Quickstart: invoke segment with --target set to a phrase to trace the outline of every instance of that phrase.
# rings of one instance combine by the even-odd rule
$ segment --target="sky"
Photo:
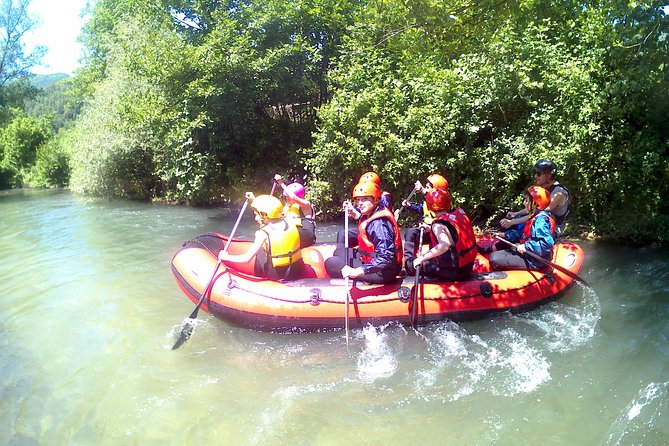
[[[32,31],[24,36],[23,42],[28,53],[37,45],[43,45],[47,47],[48,51],[43,60],[43,64],[32,69],[32,73],[39,74],[67,73],[71,75],[78,66],[78,60],[80,56],[81,46],[76,40],[85,21],[80,15],[82,10],[85,6],[87,0],[32,0],[29,10],[37,22]]]

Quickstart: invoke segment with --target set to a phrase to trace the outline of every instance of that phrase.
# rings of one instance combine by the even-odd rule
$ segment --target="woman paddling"
[[[300,249],[300,242],[299,233],[296,226],[283,218],[281,214],[283,206],[278,198],[268,195],[261,195],[255,198],[252,192],[246,192],[246,198],[252,201],[251,206],[254,210],[255,220],[261,228],[255,233],[255,239],[245,254],[232,255],[222,250],[217,257],[224,262],[241,263],[249,263],[255,256],[254,275],[275,280],[291,280],[300,276],[304,267]]]

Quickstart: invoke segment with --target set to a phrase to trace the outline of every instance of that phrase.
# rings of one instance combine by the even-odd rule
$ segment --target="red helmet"
[[[533,185],[528,188],[528,193],[532,199],[533,203],[537,206],[538,209],[543,210],[547,208],[550,203],[550,195],[548,191],[544,188],[539,186]]]
[[[427,181],[432,184],[432,188],[435,189],[439,188],[441,189],[448,190],[448,181],[442,175],[435,173],[428,176]]]
[[[431,211],[449,210],[452,204],[451,197],[448,191],[440,188],[436,188],[427,193],[426,198],[427,207]]]
[[[360,176],[359,183],[370,182],[372,182],[378,185],[380,185],[381,180],[378,174],[372,171],[364,173],[361,177]]]
[[[381,191],[379,187],[376,183],[368,181],[369,182],[362,182],[356,185],[353,189],[353,198],[355,198],[367,196],[371,196],[378,200],[381,196]]]

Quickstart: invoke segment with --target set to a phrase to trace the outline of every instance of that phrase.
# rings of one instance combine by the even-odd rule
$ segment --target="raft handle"
[[[321,290],[318,288],[313,288],[309,290],[310,295],[309,297],[311,305],[316,306],[320,304],[321,296]]]

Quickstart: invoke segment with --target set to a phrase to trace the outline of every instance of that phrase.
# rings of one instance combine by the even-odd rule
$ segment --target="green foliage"
[[[7,126],[0,130],[0,165],[4,167],[3,176],[12,187],[17,187],[23,185],[24,177],[34,163],[39,147],[52,136],[52,128],[48,119],[36,119],[29,117],[20,109],[12,109],[13,118]]]
[[[73,80],[66,75],[55,75],[51,76],[37,76],[33,83],[35,85],[42,85],[41,90],[32,98],[25,101],[24,110],[29,115],[37,118],[46,115],[51,115],[54,129],[58,130],[72,125],[81,110],[82,102],[81,98],[76,96],[76,91],[73,87]]]
[[[69,161],[69,157],[66,151],[67,138],[68,136],[65,132],[61,132],[55,137],[38,147],[36,155],[36,160],[34,165],[27,174],[24,179],[25,184],[29,187],[58,188],[68,187],[70,172]]]
[[[416,178],[422,179],[433,170],[446,174],[457,202],[478,218],[490,222],[508,207],[516,205],[523,189],[532,182],[531,167],[538,158],[552,158],[560,167],[560,176],[575,197],[572,221],[609,237],[668,240],[666,206],[661,198],[667,195],[667,151],[666,108],[668,80],[665,67],[667,51],[667,17],[656,7],[612,3],[583,9],[580,4],[552,6],[541,2],[522,3],[511,18],[467,9],[466,21],[461,14],[450,28],[441,27],[440,41],[420,37],[419,29],[428,34],[442,22],[438,15],[421,14],[432,7],[416,3],[408,15],[402,3],[389,7],[387,2],[365,10],[364,21],[346,44],[343,61],[331,75],[336,88],[332,101],[319,111],[320,124],[313,147],[305,150],[306,162],[324,196],[320,204],[333,210],[363,171],[375,168],[397,196],[406,196]],[[471,36],[466,45],[455,45],[464,36]],[[480,34],[475,38],[470,24],[476,23]],[[397,32],[383,28],[389,22]],[[393,11],[399,16],[388,20]]]
[[[196,204],[235,199],[248,189],[267,190],[274,172],[307,177],[310,199],[328,216],[339,215],[340,204],[363,171],[377,170],[396,199],[407,196],[415,181],[437,171],[448,177],[455,200],[480,222],[491,223],[509,208],[519,206],[522,192],[533,180],[531,167],[538,158],[550,158],[559,165],[559,177],[574,196],[572,226],[611,238],[669,241],[667,197],[669,132],[668,19],[660,5],[617,1],[590,3],[544,0],[453,2],[382,0],[373,2],[326,0],[261,0],[212,2],[207,0],[100,0],[91,4],[91,18],[84,31],[85,65],[68,84],[67,92],[88,102],[67,136],[33,151],[31,159],[3,164],[0,182],[22,175],[38,185],[65,185],[69,163],[72,190],[102,195],[165,199]],[[56,117],[68,111],[59,104],[80,104],[52,92],[35,102],[34,117],[52,108]]]

